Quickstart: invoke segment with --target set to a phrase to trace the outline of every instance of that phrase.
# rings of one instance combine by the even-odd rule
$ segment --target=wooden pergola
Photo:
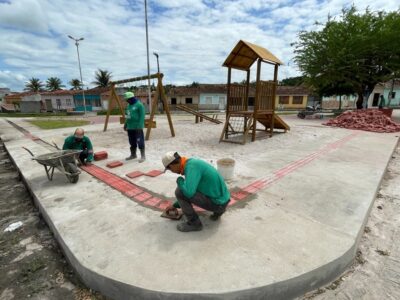
[[[271,137],[275,129],[282,129],[285,131],[290,129],[288,125],[275,114],[275,102],[277,82],[278,68],[282,63],[279,59],[266,49],[257,45],[241,40],[240,40],[226,59],[223,66],[228,67],[227,95],[226,122],[219,141],[238,143],[244,144],[247,140],[248,133],[251,132],[253,142],[257,139],[257,121],[265,127],[262,131],[268,132]],[[256,87],[254,103],[254,107],[250,109],[249,104],[250,74],[250,67],[257,61]],[[260,77],[262,61],[275,67],[273,80],[267,81],[262,81]],[[233,68],[247,73],[245,84],[231,84],[231,72]],[[243,134],[243,140],[238,140],[229,139],[233,136],[239,136]]]

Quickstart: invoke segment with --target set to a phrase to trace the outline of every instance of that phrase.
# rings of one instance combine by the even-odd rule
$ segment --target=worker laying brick
[[[177,178],[177,186],[175,193],[177,200],[174,204],[169,206],[165,209],[167,213],[170,211],[180,207],[186,218],[185,222],[178,224],[177,229],[182,232],[197,231],[202,230],[202,224],[198,216],[193,207],[193,204],[206,210],[213,212],[210,218],[217,221],[225,211],[230,199],[230,194],[223,178],[214,167],[204,161],[199,159],[182,157],[176,152],[168,152],[162,158],[162,162],[166,170],[169,170],[174,173],[182,175]]]
[[[82,150],[82,151],[79,156],[79,161],[80,159],[81,164],[90,164],[93,160],[93,148],[92,144],[90,140],[84,133],[84,129],[80,128],[77,128],[74,133],[74,134],[66,138],[64,142],[63,149],[64,150]]]

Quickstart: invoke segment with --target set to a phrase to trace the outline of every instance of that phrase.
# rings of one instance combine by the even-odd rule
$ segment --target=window
[[[293,99],[292,104],[303,104],[303,96],[293,96]]]
[[[71,99],[66,99],[66,105],[68,106],[72,106]]]
[[[185,98],[185,103],[188,104],[192,104],[193,102],[192,98]]]
[[[60,99],[56,99],[56,103],[58,108],[62,107],[61,106],[61,100]]]
[[[225,104],[226,98],[225,100],[225,96],[220,96],[219,99],[219,103],[221,104]]]
[[[289,104],[289,96],[279,96],[279,104]]]
[[[206,96],[205,99],[205,103],[208,104],[212,104],[212,96]]]
[[[390,99],[391,97],[391,99],[395,99],[396,95],[396,92],[392,92],[391,95]],[[390,96],[390,93],[389,94]]]
[[[176,105],[177,103],[177,99],[175,98],[171,98],[171,105]]]

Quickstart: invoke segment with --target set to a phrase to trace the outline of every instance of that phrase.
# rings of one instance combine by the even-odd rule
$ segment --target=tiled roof
[[[81,93],[83,91],[79,90],[57,90],[55,91],[50,91],[40,92],[41,95],[73,95],[77,93]]]

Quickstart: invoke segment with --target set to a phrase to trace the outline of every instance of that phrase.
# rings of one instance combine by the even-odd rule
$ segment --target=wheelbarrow
[[[32,159],[37,161],[40,164],[44,166],[48,180],[52,181],[54,173],[54,169],[57,168],[60,172],[64,174],[71,183],[77,183],[79,179],[80,172],[77,165],[77,161],[79,154],[83,151],[79,150],[61,150],[36,156],[27,148],[22,147],[32,155]]]

